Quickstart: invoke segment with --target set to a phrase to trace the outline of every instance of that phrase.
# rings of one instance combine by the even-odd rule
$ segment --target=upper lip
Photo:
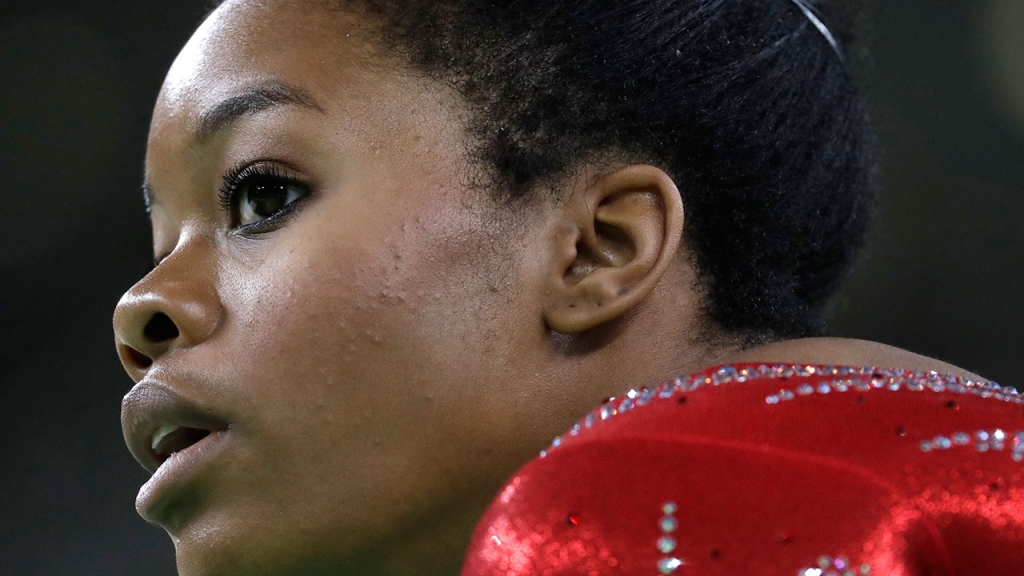
[[[228,429],[227,421],[196,403],[187,399],[181,394],[166,384],[150,380],[144,380],[135,386],[123,399],[121,415],[122,428],[126,443],[134,458],[151,474],[166,460],[166,455],[160,455],[153,449],[153,440],[158,430],[165,426],[172,427],[190,428],[212,432]]]

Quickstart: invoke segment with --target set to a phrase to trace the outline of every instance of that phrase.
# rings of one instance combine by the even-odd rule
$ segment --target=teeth
[[[164,438],[179,428],[178,426],[172,425],[161,425],[156,431],[153,436],[151,446],[154,452],[157,451],[157,447]]]

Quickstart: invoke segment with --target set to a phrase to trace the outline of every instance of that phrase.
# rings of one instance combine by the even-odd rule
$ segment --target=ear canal
[[[659,169],[648,166],[631,166],[603,176],[586,188],[576,191],[564,210],[565,216],[571,219],[578,233],[573,237],[574,246],[564,246],[559,250],[574,257],[560,271],[544,318],[550,328],[561,333],[579,333],[599,326],[625,315],[647,297],[661,278],[677,250],[682,228],[682,206],[675,184]]]
[[[620,267],[626,264],[633,258],[635,250],[632,239],[613,225],[600,221],[599,215],[594,227],[581,234],[576,244],[576,256],[572,263],[566,270],[566,278],[568,282],[575,283],[585,278],[597,270],[604,267]]]

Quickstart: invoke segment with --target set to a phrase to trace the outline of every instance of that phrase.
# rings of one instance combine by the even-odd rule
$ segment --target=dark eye
[[[300,186],[291,182],[273,177],[258,176],[251,178],[241,186],[237,193],[238,218],[237,226],[246,226],[260,222],[273,216],[306,194],[305,190]]]
[[[224,178],[224,185],[220,195],[220,202],[229,215],[232,229],[246,228],[250,231],[256,232],[290,213],[295,208],[296,202],[309,195],[309,188],[294,178],[285,174],[282,169],[272,164],[255,164],[230,171]]]

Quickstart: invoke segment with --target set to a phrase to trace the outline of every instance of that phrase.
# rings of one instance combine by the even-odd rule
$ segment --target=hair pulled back
[[[750,342],[820,333],[827,304],[853,263],[872,212],[876,167],[875,141],[864,104],[843,60],[792,0],[341,0],[344,5],[358,4],[384,20],[384,40],[425,74],[452,85],[467,101],[474,115],[471,128],[480,144],[475,153],[494,190],[507,198],[524,198],[545,184],[557,191],[555,183],[588,162],[611,157],[650,163],[663,168],[679,184],[686,213],[684,241],[693,253],[705,299],[704,312],[716,327]],[[842,46],[849,46],[849,32],[839,15],[815,5]]]

